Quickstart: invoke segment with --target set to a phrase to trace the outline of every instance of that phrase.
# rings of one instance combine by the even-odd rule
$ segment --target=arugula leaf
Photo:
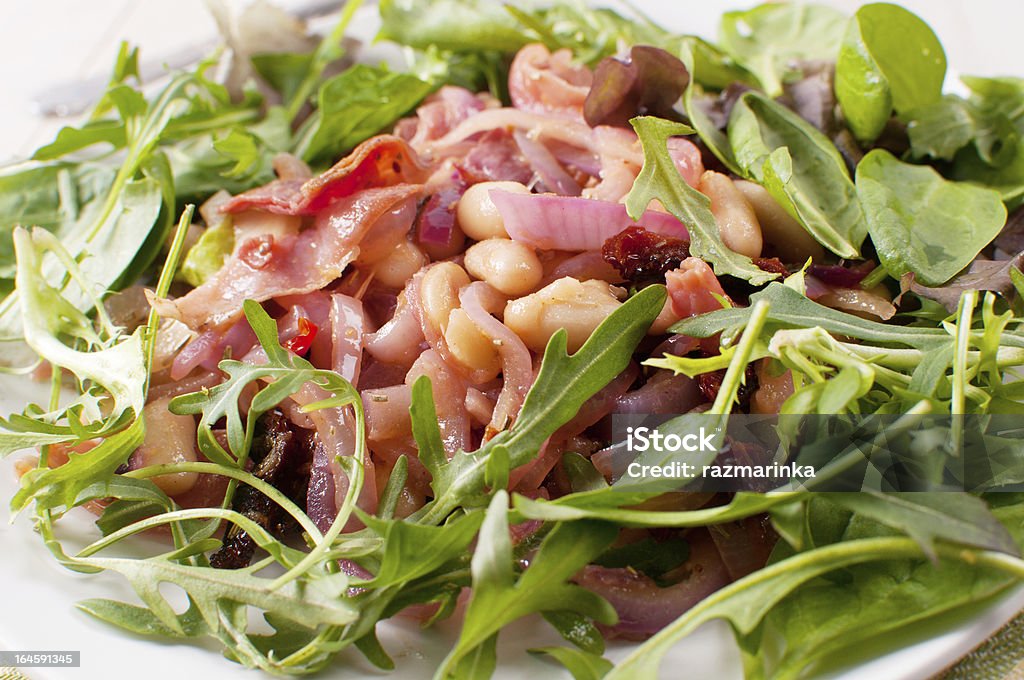
[[[463,515],[440,527],[410,523],[399,520],[384,521],[361,513],[362,520],[383,539],[384,548],[379,567],[374,577],[365,583],[366,588],[382,589],[417,579],[436,570],[465,552],[476,535],[484,518],[482,513],[477,512]]]
[[[315,384],[333,394],[344,405],[352,404],[356,409],[361,408],[360,396],[351,385],[332,372],[315,368],[307,361],[286,350],[279,344],[276,323],[256,302],[247,299],[243,306],[246,318],[267,355],[267,364],[252,365],[231,359],[220,361],[219,368],[229,377],[212,389],[174,397],[168,408],[178,415],[201,415],[198,428],[198,447],[209,460],[231,467],[243,465],[252,442],[258,418],[288,396],[295,393],[307,382]],[[240,410],[240,400],[243,392],[256,382],[272,381],[257,392],[243,421]],[[226,420],[226,430],[229,453],[221,446],[212,429],[222,418]],[[359,418],[358,427],[364,426]]]
[[[551,646],[528,650],[531,654],[545,655],[555,659],[570,672],[575,680],[601,680],[613,667],[613,663],[597,655],[581,650],[568,647]]]
[[[64,267],[72,280],[80,286],[80,296],[87,299],[92,293],[91,282],[56,237],[41,228],[31,233],[19,228],[14,235],[19,264],[17,282],[21,298],[23,333],[27,343],[41,358],[72,373],[82,386],[81,397],[56,413],[49,414],[47,418],[52,424],[68,414],[80,422],[82,416],[105,424],[87,430],[91,436],[102,436],[124,425],[123,417],[141,413],[145,398],[146,371],[141,331],[122,339],[105,315],[101,316],[101,332],[97,333],[91,320],[48,282],[45,269],[48,261]],[[101,418],[95,400],[109,394],[111,401],[106,417]],[[81,433],[68,428],[57,432],[76,435],[66,439],[76,439]],[[43,429],[48,440],[55,431]],[[79,342],[85,349],[75,348]]]
[[[790,110],[759,93],[747,91],[732,109],[728,128],[729,140],[737,163],[746,177],[762,184],[781,205],[820,243],[840,257],[848,258],[859,257],[859,248],[866,235],[866,225],[853,182],[849,178],[845,163],[833,144],[819,131]]]
[[[138,417],[129,427],[107,437],[96,447],[84,453],[70,453],[68,462],[56,468],[37,468],[30,470],[21,477],[20,488],[11,501],[11,510],[22,510],[33,500],[40,507],[51,509],[59,515],[73,508],[81,490],[93,480],[110,476],[144,441],[144,420]]]
[[[796,291],[780,283],[772,283],[751,297],[752,304],[762,299],[770,303],[769,314],[770,321],[794,329],[819,327],[836,335],[860,339],[877,345],[886,346],[896,344],[926,350],[949,344],[949,334],[942,329],[885,324],[869,320],[830,308],[812,301]],[[733,308],[715,311],[678,322],[670,328],[672,332],[699,338],[709,337],[718,333],[742,326],[749,320],[751,308]],[[1013,342],[1013,337],[1006,337],[1003,342]]]
[[[542,613],[543,618],[566,640],[585,652],[598,656],[604,653],[605,647],[605,642],[600,632],[591,620],[577,613],[568,611],[547,611]]]
[[[393,72],[387,69],[358,64],[327,81],[320,88],[317,95],[317,108],[298,133],[296,152],[307,161],[313,162],[327,160],[354,147],[368,137],[390,126],[400,117],[412,109],[433,89],[432,85],[408,74]]]
[[[714,90],[723,90],[731,84],[740,83],[754,87],[758,85],[756,77],[733,60],[728,54],[718,47],[696,36],[685,36],[681,41],[682,45],[692,54],[692,64],[687,64],[689,70],[694,81],[706,88]]]
[[[763,494],[742,492],[736,493],[731,501],[725,505],[682,511],[644,510],[631,508],[660,494],[631,492],[613,488],[601,490],[571,494],[551,501],[533,500],[517,494],[514,498],[514,505],[517,515],[524,518],[548,521],[573,521],[585,519],[603,520],[629,527],[688,527],[707,526],[734,521],[763,513],[776,507],[798,502],[804,497],[797,492],[778,492]]]
[[[750,258],[730,250],[722,241],[717,223],[710,209],[710,200],[684,181],[668,152],[667,141],[672,136],[690,134],[694,131],[685,125],[651,117],[637,117],[630,121],[637,133],[644,151],[644,163],[641,171],[626,199],[627,211],[634,220],[639,219],[652,200],[658,200],[688,228],[690,240],[690,253],[710,263],[718,275],[730,275],[747,280],[754,285],[760,285],[778,277],[757,267]]]
[[[821,5],[789,3],[767,3],[748,10],[723,13],[719,28],[719,40],[721,47],[741,65],[757,76],[766,93],[773,97],[782,94],[782,84],[798,77],[800,73],[799,67],[793,65],[803,61],[834,60],[846,23],[846,17],[834,9]]]
[[[866,155],[857,167],[857,194],[864,209],[872,241],[887,272],[897,278],[909,272],[926,285],[942,284],[973,261],[977,255],[1000,231],[1006,221],[1006,210],[996,192],[978,187],[944,180],[933,168],[902,163],[885,150],[876,149]]]
[[[933,560],[937,559],[935,548],[936,539],[983,549],[1019,554],[1018,547],[1004,526],[993,516],[985,502],[978,498],[965,493],[945,492],[920,492],[906,493],[865,491],[858,493],[827,493],[828,500],[861,515],[898,530],[918,541],[926,555]]]
[[[847,123],[858,140],[865,144],[872,142],[882,132],[893,110],[902,115],[916,108],[929,105],[939,100],[946,71],[946,60],[942,45],[929,26],[912,12],[892,4],[876,3],[861,7],[849,24],[836,64],[835,92]]]
[[[634,295],[602,322],[583,346],[573,356],[567,355],[565,330],[558,331],[548,343],[538,376],[528,393],[518,417],[511,429],[497,435],[474,453],[457,453],[447,462],[439,445],[436,416],[429,389],[414,386],[414,402],[411,411],[417,442],[422,446],[421,459],[432,475],[435,500],[412,517],[423,523],[440,523],[457,507],[477,498],[486,486],[487,471],[493,460],[502,460],[510,470],[520,466],[534,458],[543,444],[556,430],[575,416],[581,406],[626,367],[636,347],[665,303],[664,286],[651,286]]]
[[[501,629],[513,621],[534,612],[556,610],[575,611],[606,624],[614,622],[618,617],[607,602],[589,591],[567,582],[574,574],[610,545],[618,533],[614,525],[584,521],[557,525],[545,538],[527,570],[517,579],[514,573],[508,522],[508,494],[500,489],[493,497],[482,527],[472,562],[473,588],[459,640],[435,674],[438,679],[446,678],[462,660],[482,645],[489,645]]]

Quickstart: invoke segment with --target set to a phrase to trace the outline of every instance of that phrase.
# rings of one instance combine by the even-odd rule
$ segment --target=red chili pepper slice
[[[284,342],[283,346],[297,355],[304,356],[310,349],[318,333],[318,327],[306,317],[300,317],[297,322],[298,332],[295,336]]]

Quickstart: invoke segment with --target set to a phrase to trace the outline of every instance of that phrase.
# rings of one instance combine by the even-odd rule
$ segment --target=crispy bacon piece
[[[280,179],[234,197],[221,208],[222,213],[235,213],[255,209],[279,214],[296,215],[312,215],[327,207],[336,199],[366,189],[405,183],[420,184],[427,180],[428,168],[421,164],[416,153],[405,140],[389,135],[379,135],[363,142],[353,152],[322,174],[307,181],[296,179]]]
[[[654,233],[642,227],[629,227],[606,241],[601,250],[604,260],[617,269],[624,279],[634,282],[660,277],[669,271],[676,269],[689,255],[689,242],[683,239]]]

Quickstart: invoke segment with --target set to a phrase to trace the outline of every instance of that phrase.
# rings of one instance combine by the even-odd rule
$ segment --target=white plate
[[[50,556],[24,516],[11,523],[0,521],[0,650],[82,650],[81,669],[39,668],[27,671],[36,680],[69,680],[86,677],[167,679],[179,680],[184,672],[196,678],[251,678],[259,676],[221,658],[216,648],[141,638],[99,623],[77,610],[73,603],[96,596],[134,601],[134,594],[119,577],[108,575],[85,576],[64,570]],[[884,645],[865,649],[861,659],[835,659],[838,669],[827,676],[849,680],[913,680],[937,674],[992,634],[1024,606],[1024,590],[1019,590],[994,602],[926,623],[884,641]],[[682,668],[691,680],[727,680],[743,676],[738,652],[727,625],[717,621],[703,627],[672,649],[663,666],[663,677],[680,677]],[[457,624],[449,621],[439,629],[423,632],[416,625],[387,622],[381,626],[381,641],[399,665],[391,679],[406,680],[429,677],[457,636]],[[505,629],[500,637],[498,678],[563,678],[569,675],[520,651],[527,648],[559,642],[538,618],[532,618]],[[635,4],[665,24],[711,37],[721,11],[751,4],[743,1],[708,0],[684,3],[634,0]],[[0,376],[0,414],[22,409],[29,400],[45,401],[44,389],[28,380]],[[937,26],[950,25],[964,8],[957,2],[929,3],[914,1],[907,3]],[[342,654],[327,675],[332,678],[361,677],[373,671],[356,651]],[[62,534],[82,540],[97,533],[90,516],[83,512],[62,520]],[[10,461],[0,462],[0,504],[4,507],[17,486]],[[940,35],[952,55],[980,47],[967,34],[967,42],[940,29]],[[1024,63],[1008,64],[1005,51],[992,46],[990,55],[1002,54],[995,70],[1024,73]],[[1011,13],[1002,2],[971,3],[973,17],[987,9]],[[613,660],[623,658],[633,647],[629,644],[611,644],[607,655]],[[372,31],[372,22],[361,22],[362,31]],[[858,2],[835,0],[847,9]],[[87,29],[102,35],[100,25]]]

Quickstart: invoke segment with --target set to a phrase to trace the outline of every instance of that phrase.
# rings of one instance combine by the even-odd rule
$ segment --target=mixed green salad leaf
[[[345,61],[340,42],[359,5],[351,1],[314,53],[251,56],[264,88],[232,93],[211,78],[215,57],[175,75],[151,98],[141,92],[137,51],[122,47],[107,92],[81,126],[65,128],[29,161],[0,171],[0,341],[25,343],[50,369],[51,400],[0,420],[0,455],[38,446],[39,463],[24,474],[10,508],[28,513],[54,557],[73,571],[119,573],[135,589],[139,604],[91,598],[78,606],[92,617],[136,634],[217,641],[231,660],[277,675],[317,673],[352,646],[382,670],[396,665],[376,636],[377,624],[416,605],[431,625],[454,614],[468,589],[459,635],[435,678],[488,678],[498,665],[496,641],[507,624],[538,613],[569,645],[530,650],[563,664],[575,678],[655,677],[670,647],[709,619],[725,619],[736,633],[748,677],[796,678],[818,670],[866,641],[1003,595],[1024,578],[1024,495],[1009,492],[929,494],[742,492],[703,508],[660,506],[661,493],[611,486],[586,457],[569,452],[559,466],[572,491],[554,499],[507,493],[509,474],[536,459],[548,439],[635,359],[685,376],[722,375],[710,413],[725,420],[733,412],[754,361],[794,380],[782,414],[973,415],[1024,413],[1024,389],[1006,377],[1024,364],[1024,278],[1013,259],[1003,272],[1013,286],[962,285],[980,259],[997,255],[992,244],[1024,196],[1024,79],[964,77],[971,96],[942,95],[946,66],[941,44],[923,21],[895,4],[867,4],[851,18],[824,6],[772,3],[722,17],[719,44],[661,29],[650,19],[568,2],[538,9],[468,0],[381,0],[379,38],[402,45],[412,62],[406,71]],[[632,120],[645,160],[625,206],[636,217],[656,200],[689,228],[689,249],[739,292],[734,305],[677,322],[670,332],[718,344],[719,354],[651,359],[645,334],[667,304],[664,286],[640,287],[570,356],[564,330],[552,336],[517,419],[474,451],[446,456],[429,379],[412,385],[410,414],[418,461],[431,477],[432,499],[406,518],[395,511],[414,461],[398,458],[373,517],[354,507],[365,483],[357,456],[337,460],[350,484],[335,520],[323,531],[292,499],[252,472],[249,462],[259,417],[311,383],[328,396],[302,409],[342,408],[354,426],[355,452],[367,446],[361,395],[340,374],[316,368],[281,345],[276,322],[261,305],[248,300],[243,312],[268,362],[221,361],[224,383],[173,399],[173,412],[198,417],[198,447],[207,461],[170,463],[128,471],[122,467],[142,442],[158,315],[128,334],[109,318],[102,299],[142,279],[165,298],[175,278],[196,286],[220,267],[234,243],[230,224],[214,225],[185,252],[193,203],[222,190],[234,193],[272,181],[274,156],[288,151],[320,169],[389,126],[444,83],[457,83],[504,97],[507,70],[514,51],[532,42],[568,49],[591,66],[631,45],[654,45],[681,59],[691,78],[675,112],[689,124],[641,114]],[[707,198],[684,181],[668,149],[670,137],[694,136],[727,170],[760,186],[831,255],[827,267],[867,259],[877,264],[858,291],[880,286],[903,297],[903,314],[886,323],[812,301],[803,270],[786,277],[725,246]],[[768,521],[779,538],[768,565],[713,593],[612,667],[599,629],[618,620],[611,603],[574,582],[587,564],[628,567],[662,577],[679,568],[689,554],[686,531],[753,519]],[[183,509],[151,480],[171,473],[196,473],[228,479],[217,508]],[[235,496],[246,486],[265,496],[299,527],[301,543],[283,540],[232,507]],[[239,528],[261,549],[255,562],[237,571],[210,567],[222,524]],[[53,523],[68,511],[99,501],[101,537],[84,547],[60,539]],[[823,62],[832,81],[816,93],[831,119],[823,126],[802,116],[794,86],[819,74]],[[172,544],[162,553],[130,558],[118,553],[123,540],[152,529],[168,530]],[[920,434],[921,466],[957,455],[956,437],[940,429]],[[1001,483],[1012,490],[1024,483],[1024,455],[1009,445]],[[908,276],[957,300],[953,314],[913,286]],[[619,535],[652,528],[671,537],[619,546]],[[188,602],[180,609],[156,586],[179,585]],[[529,538],[514,544],[509,530],[529,525]],[[58,445],[68,462],[50,466]],[[70,402],[60,395],[65,382],[76,390]]]

